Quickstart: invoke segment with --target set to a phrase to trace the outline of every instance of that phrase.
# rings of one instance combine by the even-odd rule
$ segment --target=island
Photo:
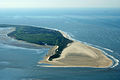
[[[66,34],[62,31],[53,29],[38,27],[34,26],[20,25],[14,25],[4,24],[0,24],[0,28],[11,28],[12,32],[11,30],[7,35],[8,37],[21,41],[25,41],[25,42],[39,45],[43,45],[41,46],[44,47],[49,46],[50,48],[49,52],[47,54],[42,61],[38,62],[40,64],[44,63],[47,64],[52,64],[50,65],[41,65],[44,67],[89,67],[100,68],[104,68],[109,67],[113,65],[113,61],[107,56],[99,49],[92,46],[87,45],[80,42],[72,39]]]

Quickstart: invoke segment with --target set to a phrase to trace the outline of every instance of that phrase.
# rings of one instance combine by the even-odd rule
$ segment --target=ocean
[[[42,48],[40,49],[33,49],[18,47],[10,45],[4,44],[0,41],[0,80],[120,80],[120,66],[118,62],[120,59],[120,9],[114,8],[84,8],[80,9],[76,8],[78,9],[0,9],[0,24],[6,24],[31,25],[48,28],[58,29],[63,31],[70,35],[73,39],[80,41],[88,45],[91,45],[102,50],[106,53],[113,56],[116,60],[115,66],[108,68],[88,68],[80,67],[82,68],[74,67],[75,68],[69,67],[60,67],[62,68],[54,67],[41,67],[38,63],[47,53],[49,49]]]

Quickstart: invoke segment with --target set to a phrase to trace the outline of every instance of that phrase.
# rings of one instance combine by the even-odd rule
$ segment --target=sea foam
[[[73,34],[72,35],[72,36],[67,33],[68,32],[61,31],[64,32],[68,37],[69,35],[69,39],[77,41],[85,44],[92,47],[96,48],[104,53],[104,54],[112,59],[114,63],[111,67],[110,65],[110,68],[113,68],[117,66],[118,64],[119,66],[119,60],[114,57],[111,55],[105,52],[105,50],[110,52],[113,53],[114,51],[110,49],[106,48],[96,45],[91,44],[86,42],[80,41],[72,38]],[[62,30],[57,30],[60,31]]]

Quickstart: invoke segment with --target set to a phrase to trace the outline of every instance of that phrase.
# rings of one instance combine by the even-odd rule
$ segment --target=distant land
[[[48,53],[44,58],[43,60],[39,62],[39,64],[43,63],[52,64],[50,65],[43,65],[43,67],[87,67],[104,68],[109,67],[113,65],[113,61],[108,57],[100,50],[91,46],[86,45],[75,40],[69,38],[69,36],[62,31],[58,30],[44,28],[32,26],[20,25],[14,25],[4,24],[0,24],[0,27],[3,28],[11,28],[12,32],[8,33],[8,37],[10,37],[20,41],[25,41],[29,43],[37,44],[38,45],[42,45],[43,47],[50,46],[52,46],[51,47]]]

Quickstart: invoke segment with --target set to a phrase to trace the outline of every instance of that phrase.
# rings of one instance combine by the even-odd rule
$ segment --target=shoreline
[[[43,59],[45,60],[39,62],[39,64],[43,63],[50,64],[52,65],[49,66],[44,65],[46,66],[43,65],[42,67],[84,67],[99,68],[106,68],[114,66],[113,65],[113,61],[106,55],[102,52],[103,51],[95,47],[88,45],[85,44],[80,42],[73,39],[71,39],[73,42],[73,43],[71,43],[70,42],[66,48],[64,48],[64,50],[62,52],[60,57],[58,58],[53,59],[53,61],[49,61],[48,58],[51,56],[46,56],[48,57]],[[93,49],[99,52],[99,55],[97,54],[89,55],[88,53],[87,56],[89,56],[93,58],[95,58],[99,56],[102,55],[100,56],[106,60],[108,61],[106,63],[105,61],[104,65],[102,65],[104,64],[100,65],[99,64],[95,66],[96,65],[69,65],[67,64],[66,66],[62,60],[63,58],[65,62],[66,55],[70,54],[68,53],[64,53],[65,49],[69,48],[71,45],[71,44],[75,44],[74,43],[79,43],[80,44],[90,48],[91,49]],[[68,35],[66,34],[62,31],[57,30],[64,36],[64,37],[70,39]],[[102,63],[101,61],[100,63]],[[107,64],[106,66],[105,64]],[[55,51],[55,48],[54,49]],[[102,62],[102,59],[101,60]]]
[[[6,28],[0,28],[0,32],[1,30],[0,35],[2,37],[0,37],[2,44],[12,45],[13,46],[27,48],[35,49],[46,48],[50,48],[53,46],[45,45],[40,45],[32,43],[29,43],[25,41],[19,40],[16,39],[9,36],[7,35],[10,33],[16,30],[15,29],[14,27],[8,27]]]
[[[92,67],[92,68],[106,68],[106,67],[111,67],[113,65],[113,63],[111,59],[107,57],[102,51],[100,51],[98,48],[95,48],[96,47],[90,46],[90,45],[87,45],[75,40],[71,39],[73,42],[68,44],[68,46],[66,48],[64,48],[64,50],[62,51],[61,56],[58,58],[53,59],[53,61],[50,61],[48,59],[50,56],[53,55],[53,51],[55,51],[57,49],[57,47],[55,47],[55,46],[51,47],[51,49],[49,50],[49,54],[47,54],[47,56],[45,56],[44,60],[39,62],[39,65],[40,63],[47,63],[47,64],[51,64],[52,66],[45,66],[43,65],[43,67]],[[68,52],[68,50],[72,50],[72,48],[73,48],[78,45],[73,45],[73,44],[76,44],[76,43],[79,44],[80,47],[81,45],[85,47],[89,47],[89,49],[96,49],[99,52],[100,51],[100,54],[102,54],[102,56],[104,56],[104,59],[108,60],[108,62],[109,64],[103,66],[103,65],[100,66],[98,63],[96,66],[95,65],[84,65],[83,63],[82,65],[75,65],[75,64],[71,65],[71,63],[70,64],[67,64],[68,65],[64,64],[64,61],[66,63],[67,60],[69,62],[70,60],[68,58],[66,58],[66,56],[69,57],[68,55],[71,52]],[[86,55],[82,55],[82,56],[87,56],[88,58],[92,59],[92,58],[97,58],[97,55],[93,53],[93,54],[90,55],[88,53]],[[56,31],[59,31],[65,38],[70,39],[70,37],[62,31],[60,30],[56,30]],[[29,42],[17,40],[17,41],[20,41],[20,44],[21,42],[28,43]],[[36,46],[37,44],[34,45],[33,43],[29,43],[32,44],[33,46]],[[67,53],[65,53],[65,50],[68,49],[67,51]],[[14,28],[14,30],[10,32],[13,32],[16,29]],[[68,49],[69,48],[72,46],[72,48],[71,49]],[[14,39],[10,37],[11,39]],[[40,48],[40,45],[38,46]],[[75,56],[72,54],[72,56]],[[81,57],[80,54],[79,57]],[[75,63],[75,61],[73,61]],[[55,52],[54,52],[55,55]],[[88,49],[86,48],[86,49]],[[53,50],[51,51],[51,50]],[[79,54],[77,53],[77,54]],[[78,61],[80,61],[78,60]],[[8,33],[7,33],[8,34]],[[9,37],[9,36],[8,36]],[[16,40],[16,39],[15,40]],[[89,51],[88,52],[89,52]],[[77,57],[76,57],[77,58]],[[77,62],[76,63],[77,63]]]
[[[44,57],[44,60],[41,61],[39,62],[38,62],[38,64],[41,64],[41,63],[51,64],[51,65],[42,65],[42,67],[90,67],[90,68],[108,68],[113,66],[113,61],[105,55],[105,56],[103,52],[100,51],[101,53],[100,53],[102,56],[105,57],[105,60],[109,61],[107,63],[105,62],[104,66],[103,64],[102,65],[99,65],[97,64],[97,65],[84,65],[82,64],[82,65],[79,65],[79,64],[76,65],[76,64],[73,64],[73,63],[75,63],[75,62],[77,63],[80,62],[79,60],[78,61],[73,61],[71,66],[71,64],[67,64],[68,65],[64,64],[64,61],[67,61],[65,63],[70,62],[70,59],[67,58],[66,60],[66,57],[69,53],[64,53],[65,52],[61,53],[61,56],[58,58],[53,59],[53,61],[50,61],[48,59],[50,56]],[[96,57],[94,57],[94,55],[90,56],[90,55],[86,55],[86,56],[89,56],[93,58],[96,58]],[[52,51],[54,49],[55,50],[55,48],[52,48]],[[104,60],[100,60],[100,61],[104,61]],[[77,56],[80,57],[81,55]],[[73,43],[75,43],[74,41]],[[77,58],[76,56],[75,58]],[[94,48],[97,49],[97,48]],[[67,48],[67,47],[65,49]],[[95,64],[93,63],[93,64]],[[69,47],[69,46],[68,47]],[[64,50],[63,51],[64,51]],[[99,51],[99,50],[98,50]],[[99,55],[100,56],[100,55]],[[68,60],[67,60],[68,59]],[[96,60],[96,59],[95,59]],[[68,60],[69,60],[69,61]],[[84,63],[84,62],[83,62]],[[101,63],[101,62],[100,62]],[[107,65],[106,65],[107,64]]]

